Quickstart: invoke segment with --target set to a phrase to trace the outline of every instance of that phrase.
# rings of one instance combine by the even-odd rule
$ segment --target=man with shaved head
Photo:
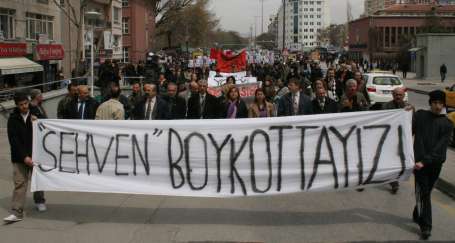
[[[406,88],[403,87],[399,87],[394,89],[392,93],[393,97],[393,100],[389,102],[383,104],[383,110],[396,109],[401,109],[412,110],[414,109],[412,105],[408,104],[404,99],[406,95]],[[391,187],[391,192],[392,194],[396,194],[399,188],[399,183],[397,182],[399,181],[390,183]]]
[[[64,118],[69,119],[92,120],[94,120],[99,103],[92,97],[90,96],[89,87],[86,85],[78,85],[78,97],[74,99],[69,103],[68,108],[67,116]]]

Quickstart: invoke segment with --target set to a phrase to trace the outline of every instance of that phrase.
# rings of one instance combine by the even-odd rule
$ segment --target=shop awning
[[[411,52],[417,52],[423,49],[422,47],[415,47],[417,48],[412,48],[407,51]]]
[[[0,58],[0,74],[3,75],[7,75],[24,73],[39,72],[43,71],[43,69],[42,65],[36,63],[24,57],[16,57],[12,58]]]

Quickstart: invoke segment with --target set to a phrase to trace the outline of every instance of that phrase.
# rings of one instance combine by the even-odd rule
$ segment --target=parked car
[[[371,100],[371,105],[377,105],[388,102],[393,100],[392,91],[396,88],[400,87],[404,87],[404,83],[400,77],[396,75],[385,73],[367,73],[363,75],[366,82],[366,86],[370,100]],[[404,100],[408,102],[408,93],[406,92]]]

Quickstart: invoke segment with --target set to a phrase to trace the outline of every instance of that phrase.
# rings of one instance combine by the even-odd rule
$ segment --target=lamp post
[[[92,20],[91,30],[90,45],[91,57],[90,72],[91,82],[90,80],[91,92],[91,96],[94,97],[94,31],[95,27],[93,23],[94,22],[99,19],[99,18],[101,15],[101,13],[94,11],[88,11],[90,12],[85,12],[85,16],[88,20]]]

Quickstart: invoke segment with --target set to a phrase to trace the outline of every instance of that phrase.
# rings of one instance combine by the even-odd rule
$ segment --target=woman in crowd
[[[240,94],[238,88],[234,86],[228,90],[224,104],[224,111],[222,114],[222,118],[232,119],[241,118],[248,118],[248,111],[245,102],[240,98]]]
[[[255,92],[255,96],[254,101],[250,106],[248,114],[250,119],[251,118],[256,118],[273,117],[274,115],[274,108],[273,104],[267,101],[263,90],[258,88]]]

